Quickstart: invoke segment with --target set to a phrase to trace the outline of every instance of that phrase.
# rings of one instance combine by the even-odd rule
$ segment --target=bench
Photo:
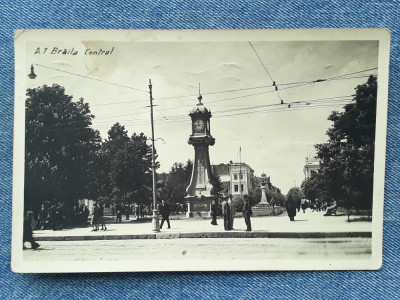
[[[323,215],[325,216],[329,216],[333,214],[336,216],[337,214],[337,206],[333,207],[328,207],[325,214]]]

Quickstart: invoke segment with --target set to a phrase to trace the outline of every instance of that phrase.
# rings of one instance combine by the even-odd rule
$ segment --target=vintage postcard
[[[15,35],[15,111],[12,232],[12,271],[25,273],[86,272],[312,270],[376,270],[382,266],[383,214],[390,32],[384,29],[311,29],[307,30],[217,30],[213,31],[93,30],[16,30]]]

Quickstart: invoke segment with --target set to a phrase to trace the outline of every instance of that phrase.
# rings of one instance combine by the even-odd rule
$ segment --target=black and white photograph
[[[382,266],[382,238],[390,33],[383,29],[298,29],[292,30],[21,30],[15,31],[15,86],[12,257],[11,265],[14,272],[31,273],[90,272],[315,270],[376,270]]]

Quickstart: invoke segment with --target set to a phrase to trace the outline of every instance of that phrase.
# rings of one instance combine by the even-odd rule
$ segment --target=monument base
[[[270,204],[266,202],[261,202],[256,205],[252,207],[253,215],[254,216],[263,216],[278,215],[282,213],[283,212],[282,207],[278,206],[274,206],[274,207]]]
[[[200,198],[193,196],[189,196],[185,198],[187,202],[187,207],[186,218],[207,218],[211,217],[211,208],[212,200],[216,198],[212,197],[205,197],[203,196]]]

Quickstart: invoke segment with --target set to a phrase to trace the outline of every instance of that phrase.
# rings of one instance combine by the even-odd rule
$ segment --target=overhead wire
[[[282,102],[282,99],[279,92],[278,87],[275,83],[275,82],[270,74],[268,70],[264,64],[262,60],[258,54],[256,50],[250,41],[249,42],[249,43],[259,60],[264,69],[267,73],[272,82],[272,85],[275,86],[275,91],[276,91],[281,102]]]
[[[315,99],[307,100],[293,101],[285,103],[285,107],[282,109],[287,109],[287,104],[295,105],[302,104],[308,106],[314,104],[312,103],[324,102],[327,104],[335,104],[340,103],[346,101],[346,103],[352,100],[351,96],[337,96],[339,97],[334,97]],[[281,106],[281,104],[274,103],[276,104],[269,104],[259,105],[255,107],[253,106],[246,108],[238,108],[226,110],[214,111],[214,117],[221,117],[221,115],[217,115],[223,113],[247,110],[258,108],[262,108],[276,106]],[[185,114],[176,115],[168,116],[168,120],[187,120],[187,115]],[[141,118],[140,119],[136,119],[126,124],[130,125],[139,124],[143,121],[147,121],[147,118]],[[249,112],[250,113],[256,113],[260,111],[258,110]],[[164,118],[156,118],[155,121],[162,120]],[[229,115],[223,115],[224,116],[231,116]],[[242,113],[238,114],[239,115]],[[249,113],[244,113],[247,114]]]
[[[149,93],[148,91],[141,89],[136,88],[131,86],[123,85],[108,81],[103,80],[96,78],[87,76],[72,72],[63,70],[56,68],[50,67],[35,63],[35,65],[45,68],[46,68],[69,74],[96,81],[101,82],[102,82],[116,86],[117,86],[143,92]]]

